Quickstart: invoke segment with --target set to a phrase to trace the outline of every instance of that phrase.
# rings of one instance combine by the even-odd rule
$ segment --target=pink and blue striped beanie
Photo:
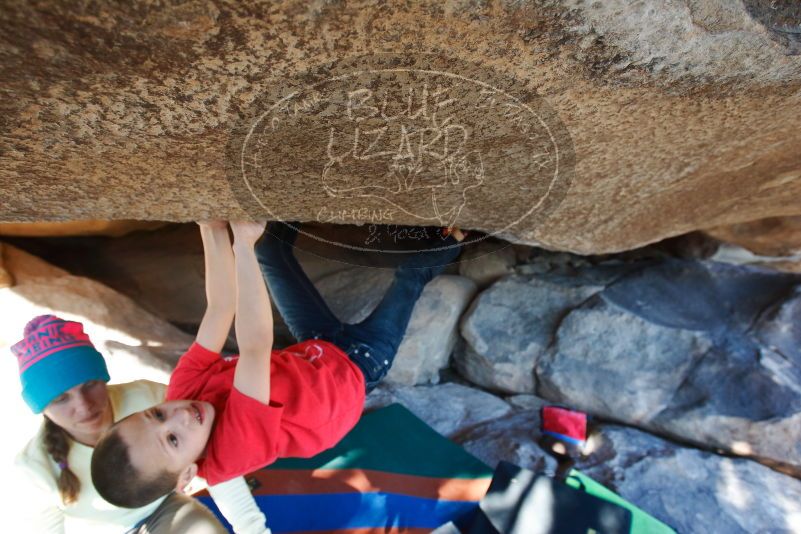
[[[29,321],[24,330],[23,339],[12,346],[11,350],[18,360],[23,398],[35,413],[41,413],[53,399],[75,386],[90,380],[109,381],[109,375],[103,356],[96,350],[79,322],[67,321],[52,315],[41,315]]]

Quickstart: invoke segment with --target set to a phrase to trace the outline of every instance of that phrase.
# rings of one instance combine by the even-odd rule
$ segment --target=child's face
[[[181,473],[202,455],[210,434],[215,415],[214,407],[208,402],[185,400],[177,400],[162,403],[149,409],[133,414],[118,425],[119,435],[128,446],[131,462],[136,469],[145,476],[154,476],[165,470],[176,473]]]

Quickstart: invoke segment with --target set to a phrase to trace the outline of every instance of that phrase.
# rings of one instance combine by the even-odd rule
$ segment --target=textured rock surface
[[[467,307],[476,292],[476,286],[471,280],[459,276],[443,275],[437,277],[428,284],[415,307],[394,364],[387,376],[388,381],[408,385],[431,383],[439,383],[439,372],[450,364],[450,357],[459,335],[458,324],[462,314]]]
[[[678,532],[703,533],[712,531],[748,534],[758,532],[784,533],[797,532],[801,529],[801,481],[781,474],[750,460],[728,458],[688,448],[684,448],[637,430],[606,425],[598,436],[595,451],[587,460],[578,464],[579,469],[616,491],[623,497],[675,528]]]
[[[788,256],[801,253],[801,217],[775,217],[723,227],[707,229],[706,233],[722,241],[742,246],[756,254],[766,256]]]
[[[534,393],[534,368],[537,361],[551,343],[552,336],[563,314],[600,290],[603,286],[587,285],[563,285],[538,278],[513,275],[499,281],[479,295],[465,314],[461,326],[461,332],[466,342],[455,354],[456,367],[465,378],[481,386],[505,392]]]
[[[321,295],[325,300],[331,310],[341,321],[349,323],[357,323],[365,319],[381,300],[392,282],[394,272],[390,269],[380,269],[357,267],[353,267],[337,271],[314,282]]]
[[[517,261],[516,250],[506,242],[495,242],[483,241],[474,246],[467,249],[459,258],[459,274],[472,280],[482,289],[490,285],[501,277],[513,273]]]
[[[560,324],[552,352],[540,359],[537,366],[538,394],[554,400],[569,400],[576,406],[586,410],[590,405],[595,413],[611,418],[619,417],[636,425],[642,425],[671,405],[676,389],[682,385],[697,360],[705,354],[712,345],[708,340],[692,331],[662,327],[610,306],[599,300],[570,311]],[[583,402],[590,396],[593,402]]]
[[[766,270],[690,260],[652,259],[629,263],[609,262],[576,270],[568,277],[563,272],[569,265],[544,274],[516,275],[503,278],[477,297],[462,322],[463,346],[455,353],[456,369],[467,379],[486,388],[515,393],[530,393],[604,417],[693,443],[756,458],[768,464],[780,464],[796,473],[801,472],[801,436],[797,431],[801,413],[801,371],[797,346],[798,277]],[[534,262],[521,268],[553,267]]]
[[[499,461],[504,460],[535,471],[555,472],[557,463],[553,458],[545,453],[536,443],[540,436],[540,419],[539,410],[517,410],[502,417],[494,418],[466,429],[452,438],[474,455],[490,466],[495,466]]]
[[[801,273],[801,252],[790,256],[765,256],[757,255],[746,249],[737,245],[721,244],[710,260],[732,264],[760,267],[791,273]]]
[[[476,292],[475,284],[467,278],[451,275],[439,275],[427,285],[415,306],[405,335],[387,380],[408,385],[439,382],[439,371],[448,366],[451,353],[458,337],[458,323],[463,312]],[[337,317],[346,322],[357,323],[364,319],[379,303],[392,281],[393,273],[391,269],[354,267],[337,271],[320,279],[316,284],[321,294]]]
[[[755,328],[755,332],[760,341],[771,349],[776,351],[796,366],[801,368],[801,289],[797,289],[794,294],[790,295],[786,300],[778,304],[762,316]]]
[[[430,426],[445,436],[450,436],[482,422],[503,417],[511,412],[511,407],[501,399],[481,390],[453,383],[449,383],[438,386],[425,386],[411,387],[384,383],[373,391],[367,398],[366,409],[374,409],[397,402],[401,403]]]
[[[540,360],[537,370],[538,394],[553,401],[564,402],[608,419],[620,421],[705,446],[790,465],[794,472],[801,472],[798,426],[801,415],[801,369],[778,355],[727,332],[726,341],[715,339],[708,333],[664,327],[599,302],[595,307],[574,309],[562,323],[552,353]]]
[[[551,248],[589,253],[628,249],[694,229],[721,226],[768,217],[801,214],[797,200],[801,189],[800,116],[786,112],[801,105],[801,58],[798,54],[798,10],[789,2],[775,6],[759,0],[642,2],[571,0],[493,3],[456,1],[382,5],[287,1],[273,4],[208,2],[175,4],[127,3],[38,4],[12,1],[0,13],[0,86],[6,96],[0,105],[0,191],[4,199],[0,219],[8,221],[99,219],[193,220],[213,215],[230,218],[255,210],[239,197],[236,151],[225,152],[229,142],[283,97],[288,99],[270,136],[276,145],[251,162],[273,180],[252,196],[280,203],[282,217],[304,220],[430,224],[433,210],[465,227],[492,231]],[[379,109],[383,90],[396,97],[393,116],[413,92],[416,112],[426,79],[437,103],[458,102],[449,124],[435,119],[437,134],[470,135],[470,150],[446,158],[436,146],[425,152],[437,165],[422,162],[423,139],[412,141],[404,135],[427,128],[409,113],[406,134],[397,122],[365,122],[362,148],[393,151],[392,165],[363,151],[325,163],[329,127],[352,127],[365,116],[346,112],[347,93],[352,91],[361,112]],[[337,194],[355,188],[376,188],[384,174],[405,187],[400,202]],[[387,78],[374,71],[393,64],[420,70]],[[507,228],[547,194],[554,193],[538,212]],[[337,100],[323,82],[343,74]],[[560,182],[548,181],[558,162]],[[538,120],[520,111],[525,103]],[[431,181],[415,190],[416,178]],[[377,91],[369,103],[364,88]]]
[[[801,526],[801,508],[798,498],[801,493],[801,482],[749,460],[728,458],[690,448],[682,447],[638,430],[603,424],[588,442],[588,455],[577,462],[578,469],[615,491],[624,498],[681,532],[702,534],[711,531],[746,533],[761,532],[797,532]],[[528,469],[550,473],[555,470],[555,461],[536,445],[539,434],[539,411],[530,409],[517,411],[473,426],[454,436],[454,440],[489,465],[496,465],[500,460],[510,461]]]

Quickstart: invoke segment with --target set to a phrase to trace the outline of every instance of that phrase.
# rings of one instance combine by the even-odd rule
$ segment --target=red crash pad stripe
[[[360,469],[319,469],[308,471],[274,469],[276,470],[261,470],[250,475],[258,479],[261,484],[253,493],[259,495],[325,494],[330,493],[347,493],[351,492],[368,493],[379,492],[400,494],[433,499],[441,499],[455,501],[479,501],[486,493],[491,482],[491,478],[463,479],[453,479],[424,477]]]

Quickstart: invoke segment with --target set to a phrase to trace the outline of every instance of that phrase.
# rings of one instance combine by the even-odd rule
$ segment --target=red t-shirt
[[[191,399],[210,402],[216,410],[215,422],[203,457],[198,460],[199,474],[211,484],[216,484],[265,466],[282,457],[310,457],[335,445],[356,425],[364,407],[365,383],[363,374],[341,349],[330,343],[319,340],[308,340],[283,349],[271,351],[270,402],[267,406],[233,388],[234,373],[238,355],[224,358],[195,342],[181,358],[171,377],[166,396],[168,400]]]

